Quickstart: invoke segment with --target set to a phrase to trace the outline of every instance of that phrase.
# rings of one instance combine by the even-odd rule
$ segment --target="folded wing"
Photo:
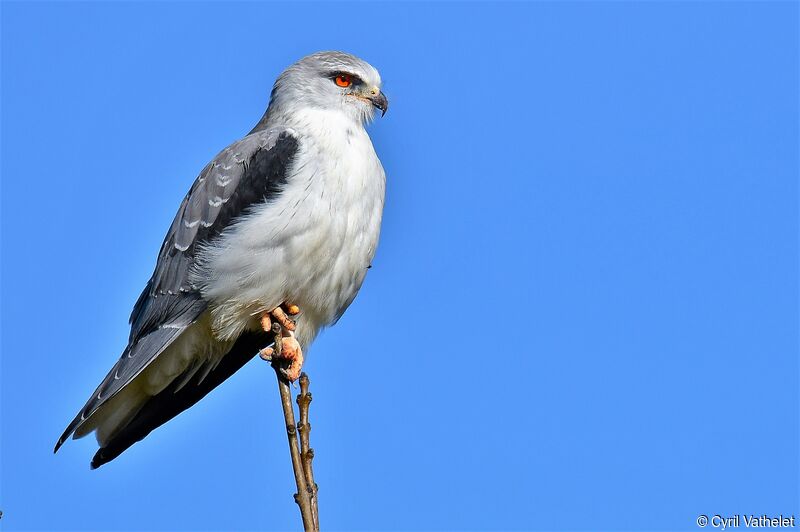
[[[136,303],[130,317],[131,331],[128,344],[120,358],[58,440],[55,451],[102,406],[129,384],[203,314],[208,306],[198,289],[192,285],[189,274],[194,264],[198,247],[214,239],[252,206],[278,196],[286,181],[290,166],[298,148],[298,140],[290,130],[268,129],[254,132],[225,149],[203,169],[183,201],[162,245],[154,273]],[[227,373],[243,357],[240,350],[251,347],[252,340],[233,345],[240,358],[226,364],[206,383],[181,382],[181,396],[173,390],[171,399],[161,393],[153,397],[165,412],[174,411],[172,415],[160,421],[146,405],[129,424],[138,424],[124,435],[124,441],[132,440],[114,456],[158,426],[195,402],[232,373]]]

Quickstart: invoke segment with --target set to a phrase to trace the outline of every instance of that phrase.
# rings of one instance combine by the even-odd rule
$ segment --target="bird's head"
[[[383,116],[388,108],[388,101],[381,89],[381,79],[377,70],[368,63],[350,54],[334,51],[315,53],[303,58],[285,70],[278,78],[273,88],[269,108],[276,113],[288,113],[305,108],[340,111],[361,124],[371,121],[376,109],[380,109]]]

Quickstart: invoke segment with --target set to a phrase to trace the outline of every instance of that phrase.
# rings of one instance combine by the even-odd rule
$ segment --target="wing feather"
[[[299,143],[292,131],[285,129],[269,129],[254,132],[224,150],[202,170],[184,199],[162,244],[154,273],[135,304],[130,317],[131,330],[128,345],[117,362],[67,428],[56,445],[55,450],[85,421],[107,401],[132,381],[188,327],[198,319],[207,308],[207,303],[191,281],[189,274],[194,264],[198,247],[214,239],[253,204],[269,200],[281,191]]]
[[[210,371],[206,377],[200,378],[195,374],[191,374],[193,368],[188,368],[185,375],[175,379],[169,386],[149,400],[126,426],[121,430],[104,446],[97,451],[90,466],[94,469],[112,460],[132,445],[141,440],[153,430],[176,416],[196,403],[237,371],[254,356],[258,349],[272,341],[272,334],[245,332],[236,342],[230,351],[217,367]]]

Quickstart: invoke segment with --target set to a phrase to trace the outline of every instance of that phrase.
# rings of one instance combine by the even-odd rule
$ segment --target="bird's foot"
[[[280,324],[283,329],[290,331],[295,331],[296,325],[294,321],[290,316],[297,316],[300,312],[300,308],[296,305],[286,302],[270,311],[263,314],[260,319],[262,329],[266,332],[270,332],[272,329],[272,323],[271,316]]]
[[[289,361],[289,365],[280,369],[285,378],[290,382],[294,382],[300,377],[304,358],[301,348],[295,337],[291,335],[282,338],[282,347],[280,359]]]
[[[273,347],[266,347],[260,351],[261,358],[275,363],[279,360],[288,361],[288,365],[282,364],[279,370],[290,383],[296,381],[300,376],[304,359],[301,347],[293,335],[297,325],[289,316],[297,315],[301,311],[296,305],[285,303],[279,307],[262,315],[260,319],[263,330],[267,332],[273,332],[275,336],[275,342]],[[273,324],[271,317],[275,320]]]

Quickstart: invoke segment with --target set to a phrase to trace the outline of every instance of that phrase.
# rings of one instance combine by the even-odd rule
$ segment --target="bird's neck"
[[[339,131],[346,132],[365,132],[365,124],[360,115],[351,115],[341,110],[325,110],[312,107],[306,107],[288,110],[282,106],[273,104],[268,107],[265,113],[250,133],[277,126],[284,126],[303,131],[325,129],[330,134],[335,134]]]

